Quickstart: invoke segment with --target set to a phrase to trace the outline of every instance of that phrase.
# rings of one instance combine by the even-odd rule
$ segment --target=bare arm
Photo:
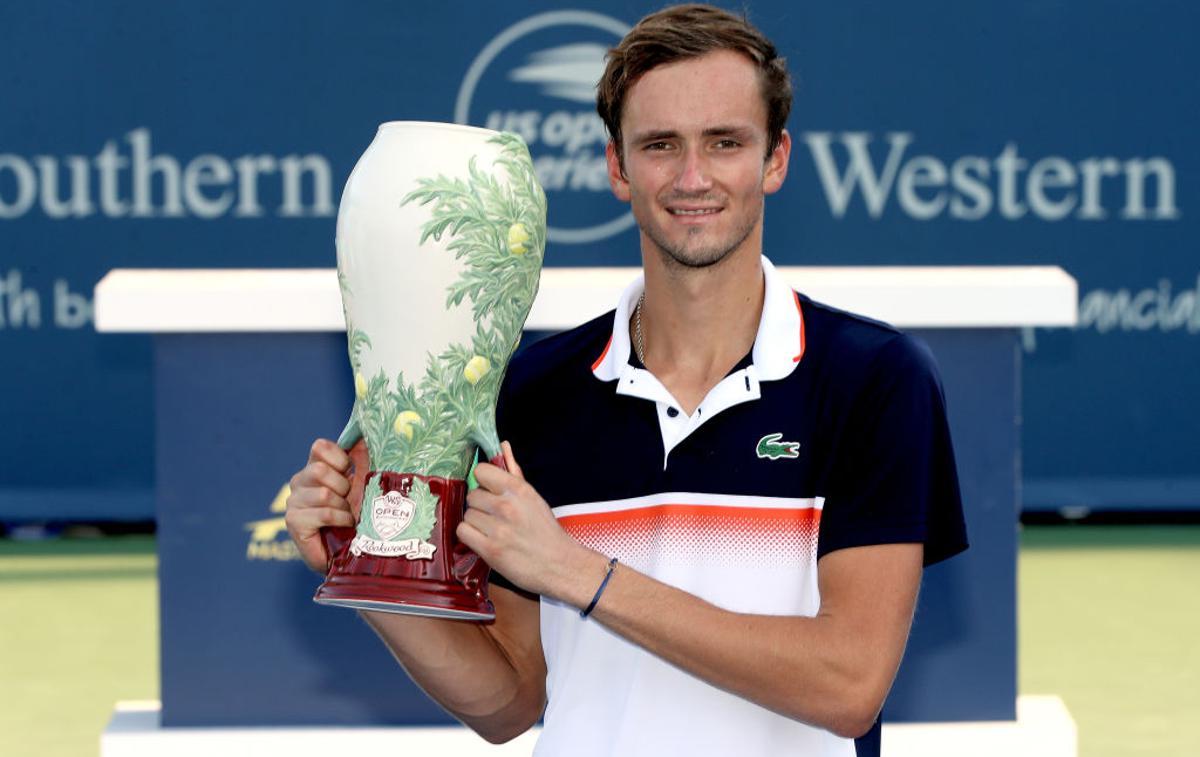
[[[821,605],[816,617],[750,615],[727,611],[619,564],[592,618],[653,653],[712,684],[785,715],[852,738],[870,729],[892,684],[909,633],[921,574],[923,550],[921,544],[892,544],[839,550],[823,557],[818,564]],[[518,585],[582,608],[590,602],[607,568],[607,557],[581,545],[561,529],[537,493],[520,477],[483,464],[475,471],[482,488],[470,495],[471,506],[459,537]]]
[[[784,715],[817,725],[845,737],[857,737],[871,728],[893,683],[910,627],[921,571],[922,547],[916,544],[893,544],[840,550],[824,557],[819,563],[820,609],[815,617],[747,615],[726,611],[630,569],[616,573],[592,616],[626,638],[705,680]],[[573,603],[586,605],[596,588],[564,586]]]
[[[545,664],[540,644],[539,600],[494,586],[489,592],[496,609],[496,620],[489,624],[372,612],[361,613],[418,686],[454,716],[493,743],[504,742],[524,732],[538,720],[545,706]],[[349,502],[359,498],[367,466],[365,448],[354,449],[354,480],[350,480],[351,456],[326,439],[313,444],[306,467],[292,478],[286,518],[288,529],[307,565],[324,574],[330,560],[319,531],[323,526],[354,526],[355,520]]]
[[[488,593],[496,608],[496,620],[490,624],[373,612],[361,613],[416,684],[454,716],[492,743],[503,743],[521,734],[535,724],[545,708],[545,663],[540,643],[539,600],[493,585]]]

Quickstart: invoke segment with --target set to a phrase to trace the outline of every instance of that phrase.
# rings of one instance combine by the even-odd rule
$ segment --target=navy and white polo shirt
[[[614,312],[528,347],[510,364],[498,411],[498,431],[510,442],[528,480],[552,507],[561,525],[578,540],[625,565],[734,612],[814,616],[819,609],[818,558],[836,549],[882,543],[923,542],[927,565],[966,549],[965,529],[941,386],[931,354],[921,343],[889,326],[831,308],[795,293],[764,257],[765,303],[754,347],[688,416],[631,351],[628,322],[644,281],[632,282]],[[879,753],[879,724],[857,743],[765,709],[711,685],[661,660],[563,603],[541,599],[541,634],[548,670],[545,727],[534,754],[586,756],[688,754],[854,756]]]

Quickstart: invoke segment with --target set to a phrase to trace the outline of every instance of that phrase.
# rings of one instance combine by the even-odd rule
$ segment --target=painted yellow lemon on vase
[[[507,237],[507,244],[509,252],[513,255],[518,256],[524,255],[528,249],[528,243],[531,237],[527,229],[523,223],[518,222],[511,225],[508,230]]]
[[[396,417],[393,424],[393,429],[397,435],[403,436],[409,440],[413,439],[413,426],[423,424],[421,416],[417,412],[410,410],[406,410],[399,413]]]
[[[471,385],[475,385],[490,371],[491,367],[490,361],[486,358],[479,355],[474,355],[467,363],[463,371],[464,376]]]

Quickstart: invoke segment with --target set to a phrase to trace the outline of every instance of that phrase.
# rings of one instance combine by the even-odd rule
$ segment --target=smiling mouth
[[[688,216],[692,217],[710,215],[720,212],[721,208],[686,209],[671,208],[669,211],[672,215],[683,216]]]

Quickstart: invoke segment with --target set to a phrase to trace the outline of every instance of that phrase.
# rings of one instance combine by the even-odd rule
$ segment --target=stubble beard
[[[740,247],[751,234],[761,213],[761,204],[756,212],[749,214],[742,225],[733,229],[728,238],[716,240],[707,246],[692,247],[688,245],[688,239],[704,233],[705,229],[690,229],[683,243],[674,243],[667,239],[661,229],[651,224],[644,225],[643,230],[658,250],[660,258],[668,268],[699,269],[709,268],[725,260],[729,255]]]

